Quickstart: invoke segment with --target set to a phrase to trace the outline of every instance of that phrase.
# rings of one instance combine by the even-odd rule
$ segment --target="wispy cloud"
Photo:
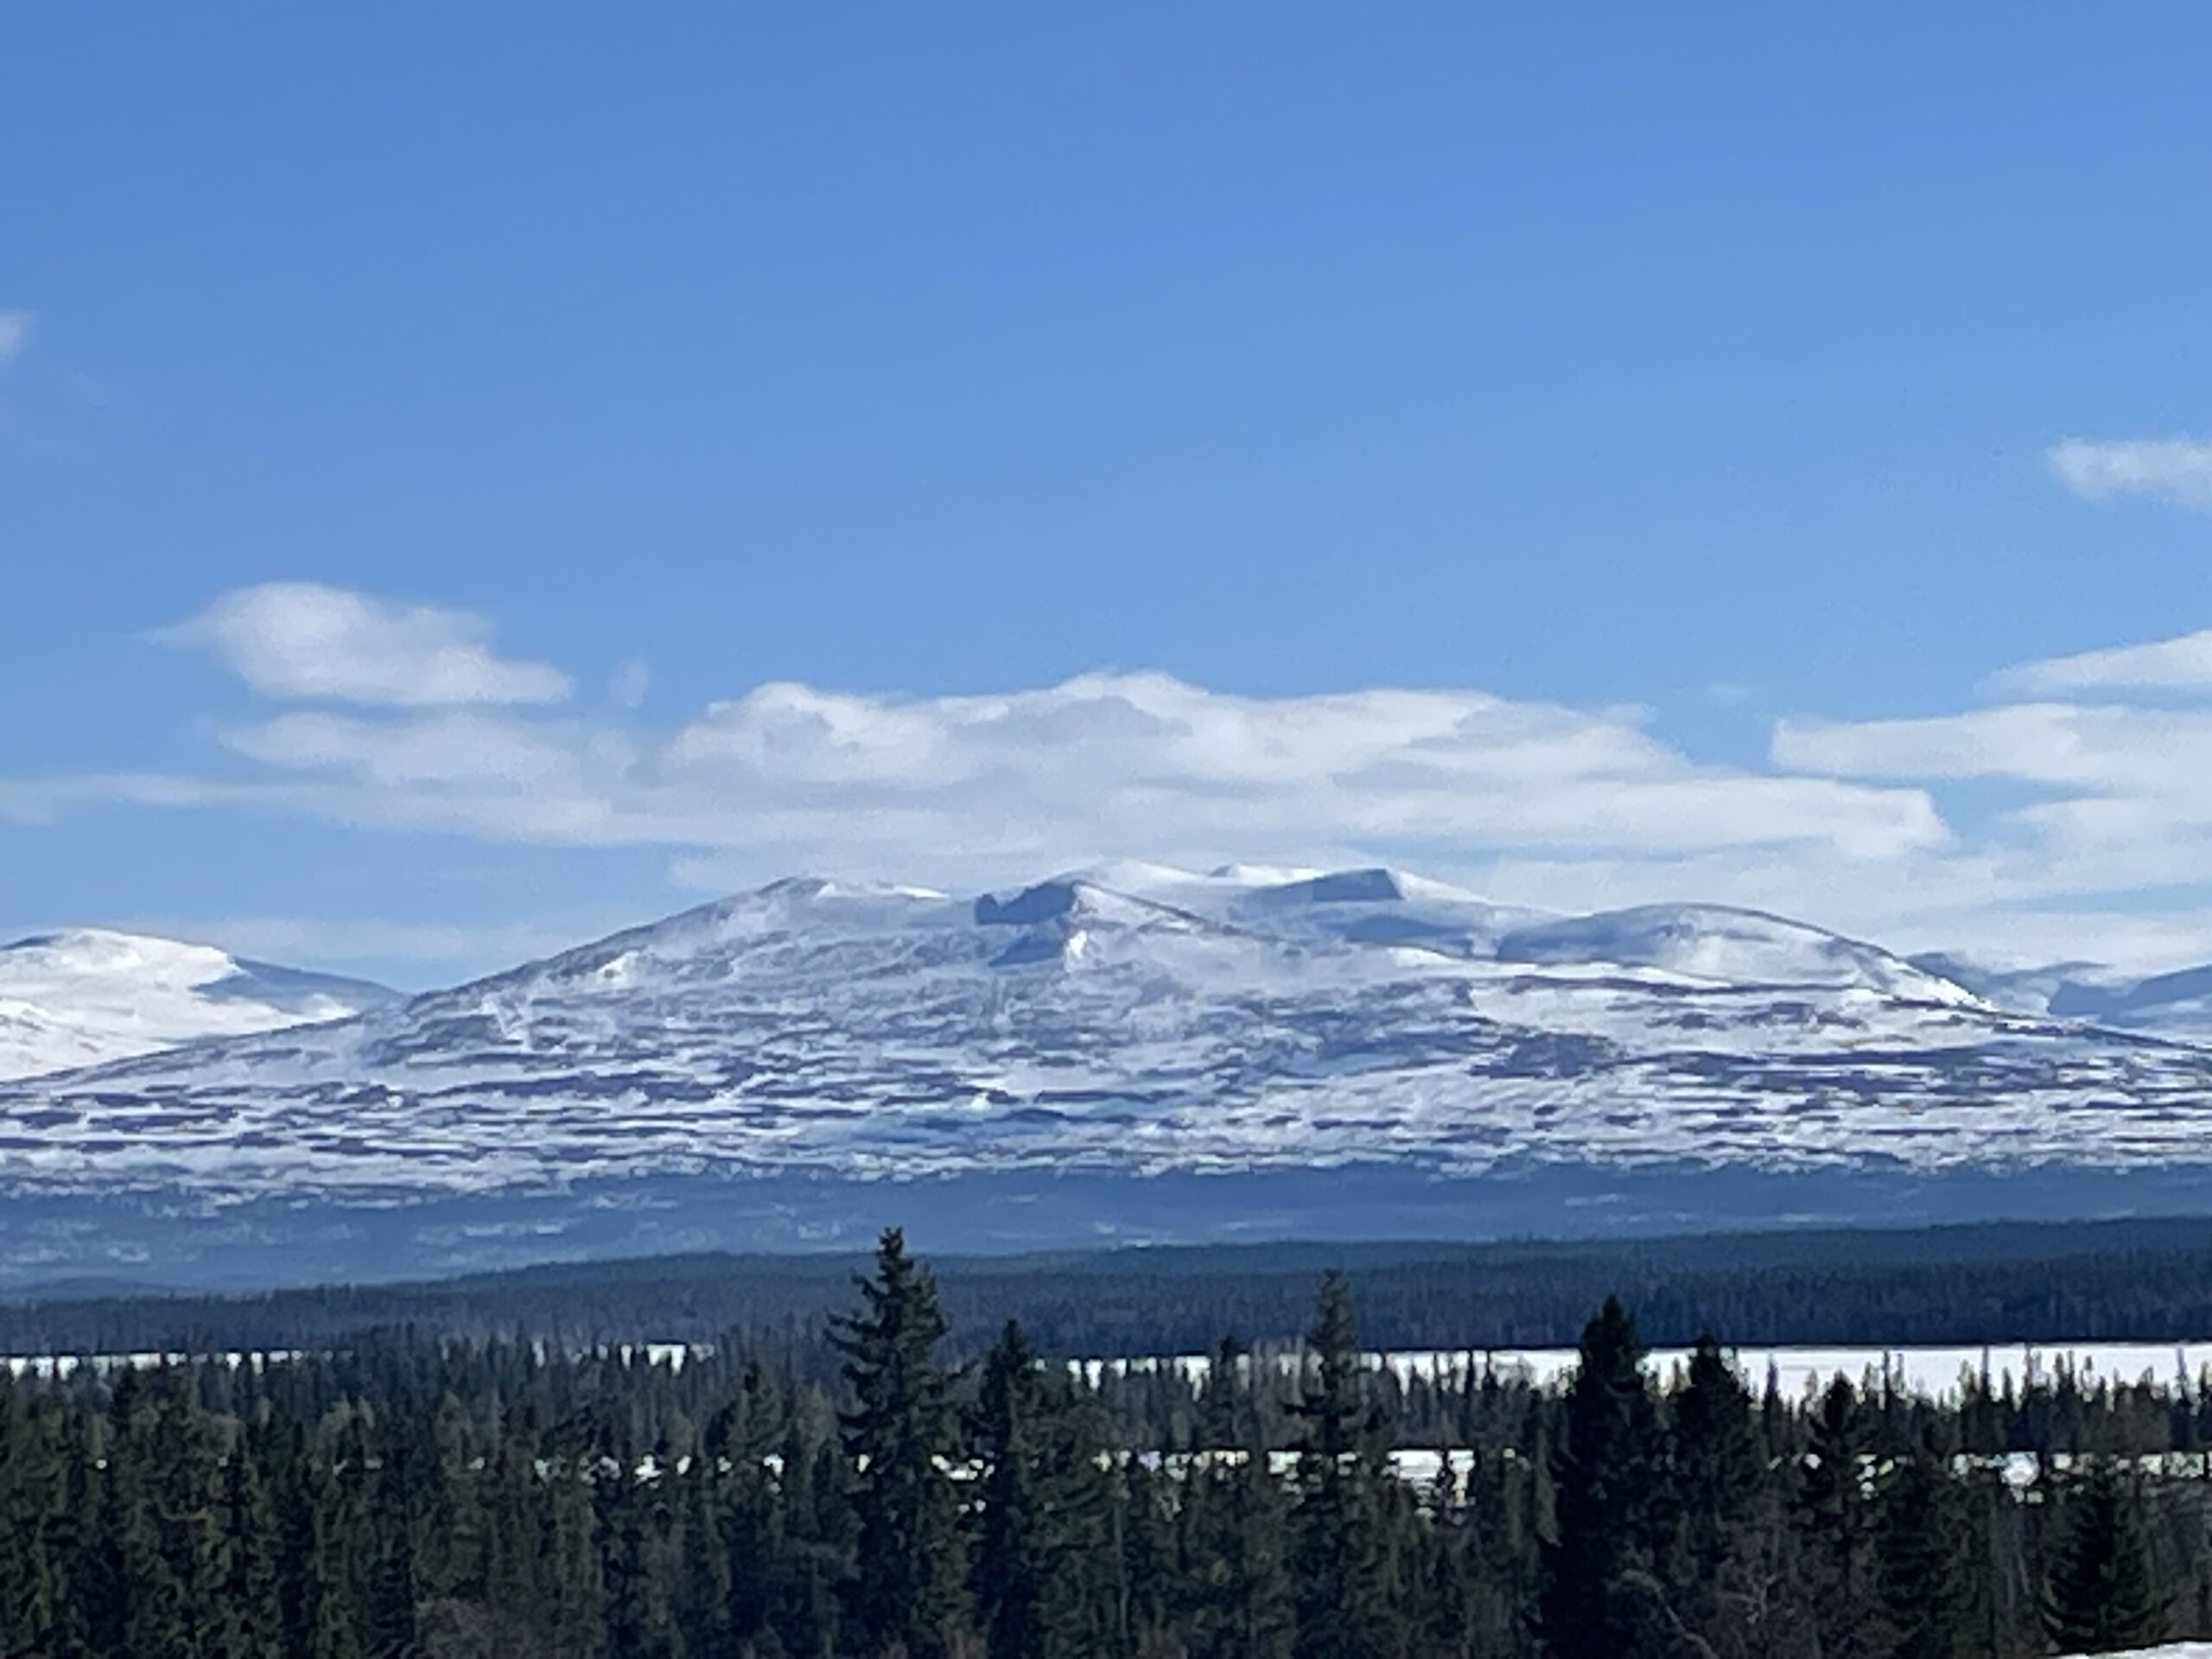
[[[19,353],[29,342],[31,327],[31,318],[29,313],[20,310],[0,309],[0,364],[3,364]]]
[[[2146,495],[2202,511],[2212,511],[2212,438],[2177,435],[2165,437],[2104,440],[2069,437],[2051,447],[2047,460],[2059,480],[2076,495],[2093,499],[2122,494]]]
[[[2158,641],[2086,652],[2024,664],[1993,677],[1990,684],[1997,691],[2036,696],[2103,690],[2181,690],[2212,688],[2212,628]]]
[[[556,702],[571,690],[567,675],[544,663],[502,658],[491,649],[489,625],[466,613],[433,606],[394,603],[343,588],[302,582],[276,582],[232,590],[188,620],[156,632],[161,642],[206,649],[264,696],[285,700],[326,700],[397,708]]]

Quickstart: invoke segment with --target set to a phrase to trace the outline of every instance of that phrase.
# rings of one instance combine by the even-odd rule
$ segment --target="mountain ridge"
[[[1877,945],[1759,912],[1689,904],[1545,918],[1391,870],[1190,874],[1123,865],[1111,887],[1081,870],[974,897],[907,886],[798,877],[715,900],[494,974],[321,1024],[243,1033],[0,1087],[0,1271],[30,1251],[59,1249],[73,1271],[127,1266],[78,1238],[92,1213],[120,1249],[156,1236],[189,1250],[223,1233],[292,1249],[312,1224],[357,1254],[374,1236],[464,1266],[536,1238],[607,1237],[624,1248],[838,1238],[873,1206],[932,1206],[992,1249],[1077,1237],[1222,1237],[1302,1217],[1328,1231],[1404,1214],[1440,1228],[1476,1204],[1493,1225],[1637,1227],[1723,1211],[1740,1222],[1980,1215],[2008,1200],[2121,1214],[2140,1201],[2193,1208],[2199,1166],[2212,1181],[2212,1049],[2141,1031],[2109,1030],[2000,1003]]]

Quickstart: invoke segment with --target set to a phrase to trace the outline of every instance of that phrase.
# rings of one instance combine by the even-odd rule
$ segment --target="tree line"
[[[1363,1330],[1373,1345],[1398,1349],[1571,1345],[1590,1309],[1611,1293],[1635,1307],[1646,1339],[1676,1347],[1712,1329],[1742,1344],[1916,1345],[2201,1339],[2212,1333],[2212,1225],[2199,1218],[2106,1222],[1699,1236],[1660,1239],[1173,1247],[944,1260],[937,1268],[942,1306],[958,1349],[980,1352],[1007,1317],[1019,1317],[1033,1344],[1052,1355],[1198,1351],[1224,1331],[1284,1338],[1302,1327],[1319,1272],[1336,1265],[1357,1277]],[[220,1296],[148,1293],[0,1299],[0,1353],[25,1354],[320,1347],[401,1324],[430,1333],[480,1339],[524,1332],[579,1345],[629,1340],[708,1341],[734,1329],[771,1337],[816,1330],[846,1301],[850,1274],[866,1257],[704,1255],[550,1265],[417,1284],[327,1286]]]
[[[2063,1374],[1934,1402],[1842,1379],[1802,1400],[1741,1376],[1707,1337],[1672,1388],[1653,1376],[1633,1319],[1611,1299],[1584,1325],[1576,1370],[1556,1389],[1488,1371],[1406,1380],[1366,1363],[1345,1280],[1325,1277],[1295,1363],[1262,1362],[1224,1340],[1206,1367],[1096,1377],[1042,1357],[1018,1321],[957,1363],[937,1283],[893,1230],[826,1341],[726,1342],[682,1363],[631,1352],[385,1332],[327,1351],[236,1364],[219,1358],[16,1379],[0,1389],[0,1654],[87,1659],[2005,1659],[2212,1633],[2212,1478],[2203,1458],[2206,1389],[2178,1379],[2122,1386]]]

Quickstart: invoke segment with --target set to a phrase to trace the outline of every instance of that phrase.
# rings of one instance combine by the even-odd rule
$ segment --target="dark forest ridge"
[[[1618,1291],[1633,1304],[1652,1341],[1679,1344],[1710,1326],[1747,1344],[1933,1344],[2200,1339],[2212,1333],[2212,1222],[2180,1217],[2050,1225],[2025,1222],[1912,1230],[1849,1230],[1692,1235],[1649,1240],[1287,1242],[936,1258],[956,1344],[979,1348],[1007,1318],[1019,1318],[1046,1351],[1085,1354],[1197,1351],[1227,1329],[1255,1340],[1288,1337],[1299,1329],[1316,1277],[1341,1268],[1359,1288],[1370,1339],[1383,1348],[1510,1347],[1570,1343],[1594,1296]],[[861,1253],[704,1254],[557,1264],[436,1281],[311,1287],[213,1297],[152,1290],[86,1294],[62,1287],[0,1306],[0,1350],[17,1353],[306,1346],[372,1328],[397,1325],[468,1337],[514,1331],[581,1341],[710,1340],[731,1330],[811,1329],[847,1299]]]

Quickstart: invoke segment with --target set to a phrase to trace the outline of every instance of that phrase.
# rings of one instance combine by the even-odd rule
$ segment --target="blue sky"
[[[2212,119],[2202,89],[2212,16],[2195,5],[1510,9],[1166,8],[263,8],[215,3],[119,13],[46,6],[15,17],[0,71],[0,931],[87,921],[153,927],[421,984],[799,868],[994,883],[1100,856],[1395,861],[1562,908],[1682,896],[1762,904],[1899,942],[2159,964],[2212,956],[2212,348],[2202,300],[2212,225],[2195,207]]]

